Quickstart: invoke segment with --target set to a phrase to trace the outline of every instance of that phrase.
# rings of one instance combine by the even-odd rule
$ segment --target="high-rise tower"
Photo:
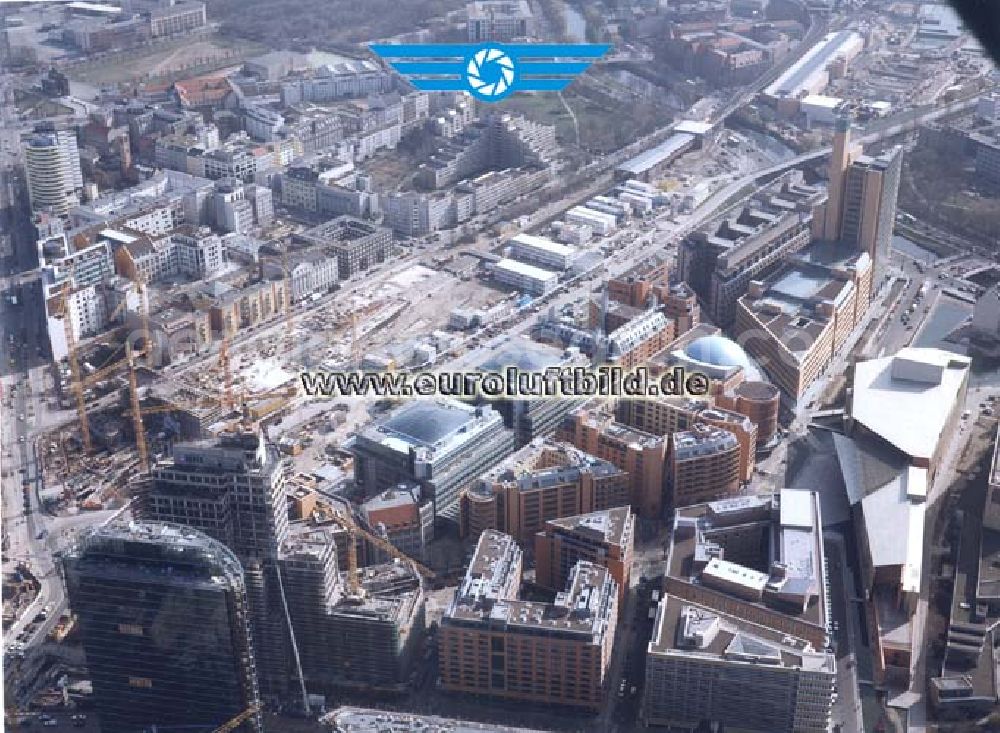
[[[71,207],[79,202],[79,196],[83,183],[79,152],[75,135],[72,131],[58,130],[49,125],[38,127],[24,142],[24,149],[28,186],[32,210],[37,212],[47,210],[58,216],[65,216]]]
[[[102,730],[106,733],[133,733],[156,726],[167,729],[201,726],[210,731],[259,703],[254,649],[243,569],[235,554],[217,541],[187,526],[147,523],[105,525],[90,531],[63,557],[62,564],[71,609],[77,615]],[[260,733],[263,724],[258,713],[242,724],[238,731]]]
[[[828,198],[824,215],[823,238],[829,240],[837,240],[841,236],[844,184],[848,169],[853,159],[861,153],[860,146],[851,147],[850,138],[851,118],[846,116],[840,116],[836,121],[829,172]]]
[[[173,522],[197,528],[231,548],[245,568],[257,653],[258,667],[262,691],[269,696],[283,696],[287,688],[291,661],[291,643],[278,572],[279,547],[288,537],[288,518],[285,503],[284,475],[275,449],[268,445],[259,431],[252,430],[225,434],[214,441],[202,441],[174,446],[172,458],[153,468],[150,484],[143,497],[140,512],[149,521]]]

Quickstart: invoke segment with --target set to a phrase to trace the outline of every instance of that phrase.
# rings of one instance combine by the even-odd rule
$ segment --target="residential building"
[[[522,571],[522,552],[512,537],[488,530],[482,534],[463,580],[439,625],[439,682],[444,690],[467,695],[482,695],[559,706],[572,706],[597,711],[604,707],[618,612],[618,587],[607,569],[582,560],[572,569],[566,586],[553,603],[518,600]]]
[[[651,435],[669,437],[679,432],[693,430],[695,425],[709,426],[721,429],[733,435],[739,447],[738,468],[738,479],[741,484],[751,480],[754,471],[757,436],[756,426],[744,415],[712,405],[712,400],[677,396],[628,399],[619,400],[614,414],[622,424]]]
[[[112,733],[129,733],[152,726],[220,726],[260,702],[247,582],[242,565],[234,553],[218,541],[190,527],[171,523],[109,523],[87,530],[60,560],[71,612],[76,617],[93,691],[93,704],[103,730]],[[257,732],[264,730],[260,711],[251,714],[242,729]]]
[[[666,481],[666,463],[669,443],[661,437],[630,428],[626,425],[616,422],[613,413],[599,408],[589,408],[583,407],[566,416],[555,436],[556,440],[565,441],[585,452],[612,463],[627,474],[629,483],[629,502],[643,518],[659,518],[663,510]]]

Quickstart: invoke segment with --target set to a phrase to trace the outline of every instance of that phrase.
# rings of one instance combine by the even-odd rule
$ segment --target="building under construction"
[[[132,733],[153,727],[213,729],[260,705],[248,597],[242,566],[234,553],[202,532],[176,525],[148,523],[110,524],[91,530],[64,556],[62,565],[71,608],[77,615],[102,731],[109,733]],[[237,730],[246,732],[263,730],[260,715],[254,711]]]
[[[405,687],[423,639],[425,626],[424,595],[419,579],[405,562],[360,568],[353,589],[349,580],[349,571],[339,574],[334,539],[329,527],[294,527],[291,537],[282,545],[281,567],[286,595],[300,650],[302,666],[310,692],[327,693],[337,688],[357,687],[399,690]]]
[[[267,696],[285,697],[292,660],[292,640],[278,573],[278,549],[289,534],[283,471],[276,451],[256,429],[222,434],[218,439],[175,445],[172,457],[156,465],[140,490],[139,515],[149,521],[172,522],[197,528],[229,547],[243,563],[251,607],[261,688]]]

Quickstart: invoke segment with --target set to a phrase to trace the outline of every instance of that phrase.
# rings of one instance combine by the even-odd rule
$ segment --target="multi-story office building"
[[[581,560],[605,567],[618,586],[620,607],[625,601],[629,587],[634,545],[635,517],[628,506],[547,521],[543,530],[535,534],[536,585],[557,592],[566,586],[573,569]]]
[[[538,439],[495,466],[482,476],[461,496],[461,525],[462,536],[476,536],[487,529],[495,529],[511,535],[523,543],[530,543],[536,532],[541,531],[548,520],[621,506],[629,504],[629,484],[627,474],[612,463],[586,453],[570,445],[542,439]]]
[[[186,32],[204,27],[207,23],[206,8],[204,3],[198,2],[173,2],[162,4],[150,11],[150,32],[152,37],[168,36]]]
[[[829,730],[836,675],[835,656],[826,650],[829,617],[821,516],[816,493],[785,489],[779,495],[742,497],[685,508],[676,512],[664,588],[647,653],[642,717],[647,724],[692,729],[704,721],[748,730],[795,733],[823,733]]]
[[[557,243],[545,238],[524,234],[519,234],[510,239],[511,257],[524,262],[559,271],[564,271],[570,268],[578,255],[578,251],[574,247]]]
[[[663,508],[666,477],[665,470],[669,443],[664,438],[637,430],[615,421],[613,414],[600,408],[580,408],[565,417],[556,434],[555,439],[565,441],[588,453],[610,462],[625,472],[629,480],[629,503],[645,518],[660,518]]]
[[[297,239],[309,245],[318,245],[337,258],[340,277],[346,278],[387,260],[393,255],[392,233],[389,229],[347,216],[342,216],[295,235]]]
[[[739,447],[738,480],[742,483],[752,479],[755,463],[755,447],[757,440],[757,428],[746,415],[714,406],[709,400],[684,397],[660,397],[619,400],[615,412],[617,419],[623,424],[652,435],[661,436],[670,436],[678,432],[691,430],[695,425],[706,425],[721,429],[733,435]]]
[[[669,500],[672,507],[682,507],[737,495],[741,487],[740,462],[740,446],[735,435],[727,430],[702,423],[695,423],[686,430],[675,432],[671,435],[668,476]]]
[[[172,457],[155,465],[141,492],[139,512],[144,519],[188,525],[203,531],[233,550],[245,568],[260,684],[267,695],[281,694],[287,681],[289,657],[289,624],[281,611],[280,580],[277,576],[279,547],[288,537],[288,516],[285,504],[284,477],[276,449],[268,444],[258,431],[226,433],[216,440],[174,445]]]
[[[525,38],[534,34],[534,19],[528,0],[475,0],[466,4],[468,41],[472,42],[493,41],[509,41],[515,38]]]
[[[859,251],[867,254],[874,264],[876,281],[880,281],[883,267],[889,261],[902,166],[902,149],[898,146],[876,157],[864,155],[857,157],[851,164],[846,173],[843,200],[843,220],[840,237]]]
[[[250,606],[243,568],[235,554],[221,543],[190,527],[155,523],[108,524],[88,531],[61,559],[70,608],[77,618],[101,729],[110,733],[131,733],[156,727],[219,726],[260,702]],[[239,730],[262,731],[261,714],[257,712]]]
[[[417,482],[434,504],[435,519],[458,519],[459,491],[489,468],[512,453],[514,449],[514,435],[504,427],[501,414],[487,406],[471,406],[458,400],[442,399],[432,401],[420,400],[403,405],[388,416],[358,433],[351,447],[354,457],[354,471],[356,483],[369,493],[389,488],[401,482]]]
[[[866,318],[873,285],[873,261],[867,252],[845,251],[835,243],[817,243],[791,260],[786,266],[765,280],[755,281],[738,301],[734,332],[750,354],[761,363],[771,380],[792,402],[796,401],[823,372],[857,326]]]
[[[522,398],[489,399],[489,404],[502,414],[505,426],[514,431],[518,447],[522,447],[537,438],[550,436],[568,413],[582,404],[583,399],[571,397],[547,397],[542,400],[526,396]],[[518,373],[539,374],[550,368],[568,367],[585,364],[586,360],[578,350],[558,348],[537,342],[525,336],[516,336],[504,341],[483,361],[475,366],[480,371],[490,373],[506,375],[508,369],[516,369]]]
[[[463,580],[439,626],[439,671],[442,689],[452,692],[601,710],[605,700],[618,611],[618,587],[607,569],[582,560],[571,571],[565,588],[552,604],[518,600],[522,569],[522,552],[512,537],[489,530],[482,534]]]
[[[544,269],[514,259],[504,258],[492,264],[491,271],[494,280],[503,285],[509,286],[525,293],[538,296],[544,295],[555,289],[559,281],[559,273]]]
[[[374,532],[384,537],[392,544],[408,556],[422,560],[427,545],[434,537],[433,503],[423,500],[422,493],[419,484],[405,483],[389,489],[365,501],[360,511]]]
[[[803,184],[802,171],[791,171],[753,200],[737,216],[728,215],[689,235],[682,242],[678,252],[679,274],[701,298],[712,321],[722,328],[730,326],[735,319],[738,299],[748,291],[751,282],[769,273],[780,263],[809,244],[820,221],[814,214],[826,197],[821,189]]]
[[[66,216],[72,206],[78,204],[83,185],[80,157],[75,132],[68,130],[57,130],[51,126],[40,126],[23,142],[29,196],[33,212],[47,211],[59,216]]]

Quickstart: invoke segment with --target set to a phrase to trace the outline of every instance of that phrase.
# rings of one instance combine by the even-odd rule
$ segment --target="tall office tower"
[[[876,157],[863,155],[854,160],[847,172],[843,197],[843,216],[840,234],[843,241],[850,244],[859,251],[867,252],[873,263],[875,281],[879,281],[881,271],[889,257],[895,218],[902,163],[902,149],[898,146]]]
[[[848,169],[852,161],[860,152],[858,147],[852,148],[850,144],[850,135],[851,117],[841,116],[836,120],[829,171],[828,197],[823,222],[823,238],[829,240],[840,239],[842,219],[844,184]]]
[[[47,210],[59,216],[67,215],[71,206],[78,204],[83,182],[79,152],[75,135],[72,131],[58,130],[49,125],[38,127],[24,142],[24,148],[29,192],[32,210],[37,212]]]
[[[269,696],[280,696],[285,692],[291,662],[289,629],[278,569],[279,548],[289,536],[283,471],[275,449],[267,444],[259,430],[246,430],[224,434],[215,441],[208,440],[174,446],[173,457],[155,466],[141,504],[141,514],[146,520],[178,523],[200,529],[232,549],[245,567],[257,654],[257,663],[262,691]]]
[[[71,610],[77,615],[102,731],[109,733],[132,733],[158,727],[168,730],[199,726],[211,731],[256,704],[259,698],[247,594],[242,566],[233,552],[203,533],[174,524],[134,523],[102,526],[88,532],[61,560]],[[259,713],[236,729],[245,733],[263,730]]]

